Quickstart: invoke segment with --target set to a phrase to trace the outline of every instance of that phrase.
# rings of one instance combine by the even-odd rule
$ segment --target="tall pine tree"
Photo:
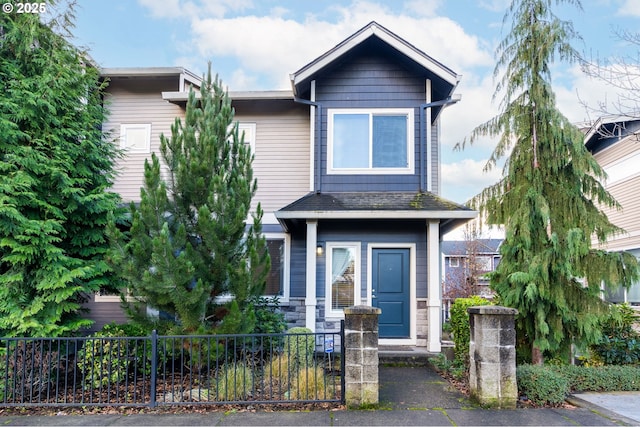
[[[0,15],[0,331],[3,335],[56,336],[70,334],[92,323],[78,314],[84,294],[96,291],[111,283],[110,271],[105,261],[105,254],[109,246],[105,233],[108,215],[117,207],[117,195],[107,192],[112,183],[114,161],[117,154],[113,145],[103,139],[101,128],[105,113],[101,98],[102,87],[97,70],[91,66],[86,54],[69,43],[66,38],[71,25],[70,11],[45,24],[37,14],[4,13]],[[55,2],[48,2],[47,7],[51,8]]]
[[[572,341],[588,344],[597,341],[601,336],[599,320],[608,307],[601,299],[601,285],[629,287],[638,276],[636,259],[628,253],[610,253],[592,248],[592,237],[604,242],[607,237],[621,230],[609,222],[601,207],[618,207],[617,203],[601,184],[604,173],[583,144],[584,135],[559,112],[551,85],[550,66],[555,59],[574,61],[578,55],[569,43],[576,35],[570,22],[561,21],[553,12],[553,4],[568,3],[582,9],[578,0],[513,0],[505,16],[505,22],[512,20],[511,30],[498,47],[498,59],[495,75],[503,74],[496,88],[496,96],[503,95],[500,114],[474,130],[470,138],[471,143],[480,136],[499,136],[499,141],[488,162],[487,168],[495,167],[498,161],[506,157],[503,178],[499,183],[484,190],[476,200],[491,224],[504,224],[506,236],[501,248],[502,259],[490,283],[499,296],[502,304],[519,309],[517,324],[519,341],[535,363],[543,363],[544,355],[556,355],[567,349]]]
[[[253,218],[253,224],[247,227],[246,223],[257,184],[252,171],[253,154],[239,133],[230,99],[217,78],[212,80],[210,66],[209,71],[201,86],[199,98],[192,89],[187,102],[184,123],[178,118],[173,125],[171,138],[162,135],[160,149],[163,162],[154,154],[145,164],[145,179],[139,207],[131,206],[132,224],[127,241],[113,229],[114,237],[113,259],[128,283],[130,293],[141,302],[166,313],[177,320],[178,331],[187,333],[216,331],[238,333],[252,331],[256,317],[250,299],[263,293],[270,264],[266,243],[261,231],[262,211],[259,204]],[[216,298],[228,294],[233,297],[230,302],[217,304]]]

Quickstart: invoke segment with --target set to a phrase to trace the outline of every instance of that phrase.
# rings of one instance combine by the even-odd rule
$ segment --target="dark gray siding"
[[[88,333],[93,333],[100,330],[105,325],[112,322],[119,323],[125,323],[129,320],[121,307],[120,302],[96,302],[94,297],[92,294],[87,302],[83,304],[83,307],[89,310],[88,314],[84,317],[95,322],[89,330]]]
[[[316,101],[321,104],[321,156],[320,160],[321,176],[320,188],[322,192],[343,191],[418,191],[420,183],[420,161],[419,145],[420,115],[419,106],[425,102],[425,77],[416,75],[408,71],[400,65],[379,54],[368,52],[364,52],[345,63],[336,71],[320,77],[316,80]],[[415,173],[411,175],[327,175],[327,111],[333,108],[414,108],[414,163]],[[434,142],[437,142],[437,131],[433,131]]]
[[[421,221],[391,221],[387,222],[375,221],[320,221],[318,227],[318,241],[325,243],[333,241],[361,243],[361,272],[362,296],[366,297],[367,269],[367,244],[372,243],[416,243],[416,268],[417,298],[427,298],[427,260],[426,237],[426,224]],[[306,264],[305,245],[305,233],[292,233],[291,262],[291,297],[305,297]],[[318,297],[324,297],[325,291],[325,267],[326,254],[317,257],[316,288]]]
[[[431,192],[436,194],[440,194],[440,155],[439,132],[440,121],[438,119],[431,130],[431,169],[432,183]]]

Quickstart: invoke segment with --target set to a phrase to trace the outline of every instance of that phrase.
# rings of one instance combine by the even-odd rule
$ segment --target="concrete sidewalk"
[[[204,426],[233,426],[244,425],[299,426],[303,425],[336,426],[350,425],[465,426],[489,425],[502,426],[596,426],[639,425],[638,412],[628,411],[621,402],[629,402],[629,407],[640,406],[640,393],[591,394],[577,395],[572,401],[580,407],[570,408],[554,408],[501,410],[489,410],[480,408],[451,386],[429,367],[420,366],[416,367],[380,367],[380,404],[377,410],[347,410],[294,412],[290,411],[268,412],[210,412],[206,414],[160,414],[156,413],[137,415],[22,416],[0,416],[0,423],[6,425],[30,425],[53,426],[65,425],[116,426],[121,425],[156,426],[179,426],[183,425]]]

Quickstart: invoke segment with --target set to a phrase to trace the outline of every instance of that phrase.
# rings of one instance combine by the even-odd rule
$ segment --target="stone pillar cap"
[[[489,305],[485,305],[483,306],[473,306],[467,308],[467,312],[470,314],[498,315],[518,315],[518,310],[514,308],[510,308],[506,307]]]
[[[347,307],[343,309],[345,314],[354,315],[363,315],[370,314],[368,315],[374,314],[379,315],[382,311],[380,308],[363,305],[359,305],[357,306]]]

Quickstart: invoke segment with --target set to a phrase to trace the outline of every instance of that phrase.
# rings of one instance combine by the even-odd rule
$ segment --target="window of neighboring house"
[[[492,258],[488,256],[478,256],[476,259],[477,267],[479,271],[483,272],[487,272],[492,270]]]
[[[266,296],[277,296],[281,299],[288,299],[288,265],[287,261],[289,256],[289,247],[287,235],[278,233],[272,234],[265,234],[267,241],[267,247],[271,261],[271,268],[268,276],[264,294]]]
[[[640,153],[634,153],[613,164],[602,167],[607,175],[605,185],[608,187],[638,175],[639,171],[637,166],[640,161]]]
[[[360,270],[360,243],[341,243],[327,242],[326,247],[327,258],[326,259],[326,317],[342,317],[344,308],[359,304]]]
[[[629,289],[625,289],[621,287],[615,290],[607,289],[605,291],[605,299],[610,302],[617,303],[628,303],[633,306],[640,306],[640,282],[635,282]]]
[[[449,267],[459,267],[460,265],[460,258],[458,257],[449,257]]]
[[[413,109],[376,109],[372,110],[350,109],[333,109],[328,112],[328,173],[341,174],[359,173],[376,174],[404,174],[413,173],[414,168],[413,161],[414,143],[413,120]]]
[[[96,292],[94,298],[94,302],[121,302],[121,293],[118,291],[101,290]],[[126,298],[129,302],[133,299],[129,291],[127,290]]]
[[[120,132],[120,147],[130,153],[150,153],[151,125],[149,124],[122,124]]]

